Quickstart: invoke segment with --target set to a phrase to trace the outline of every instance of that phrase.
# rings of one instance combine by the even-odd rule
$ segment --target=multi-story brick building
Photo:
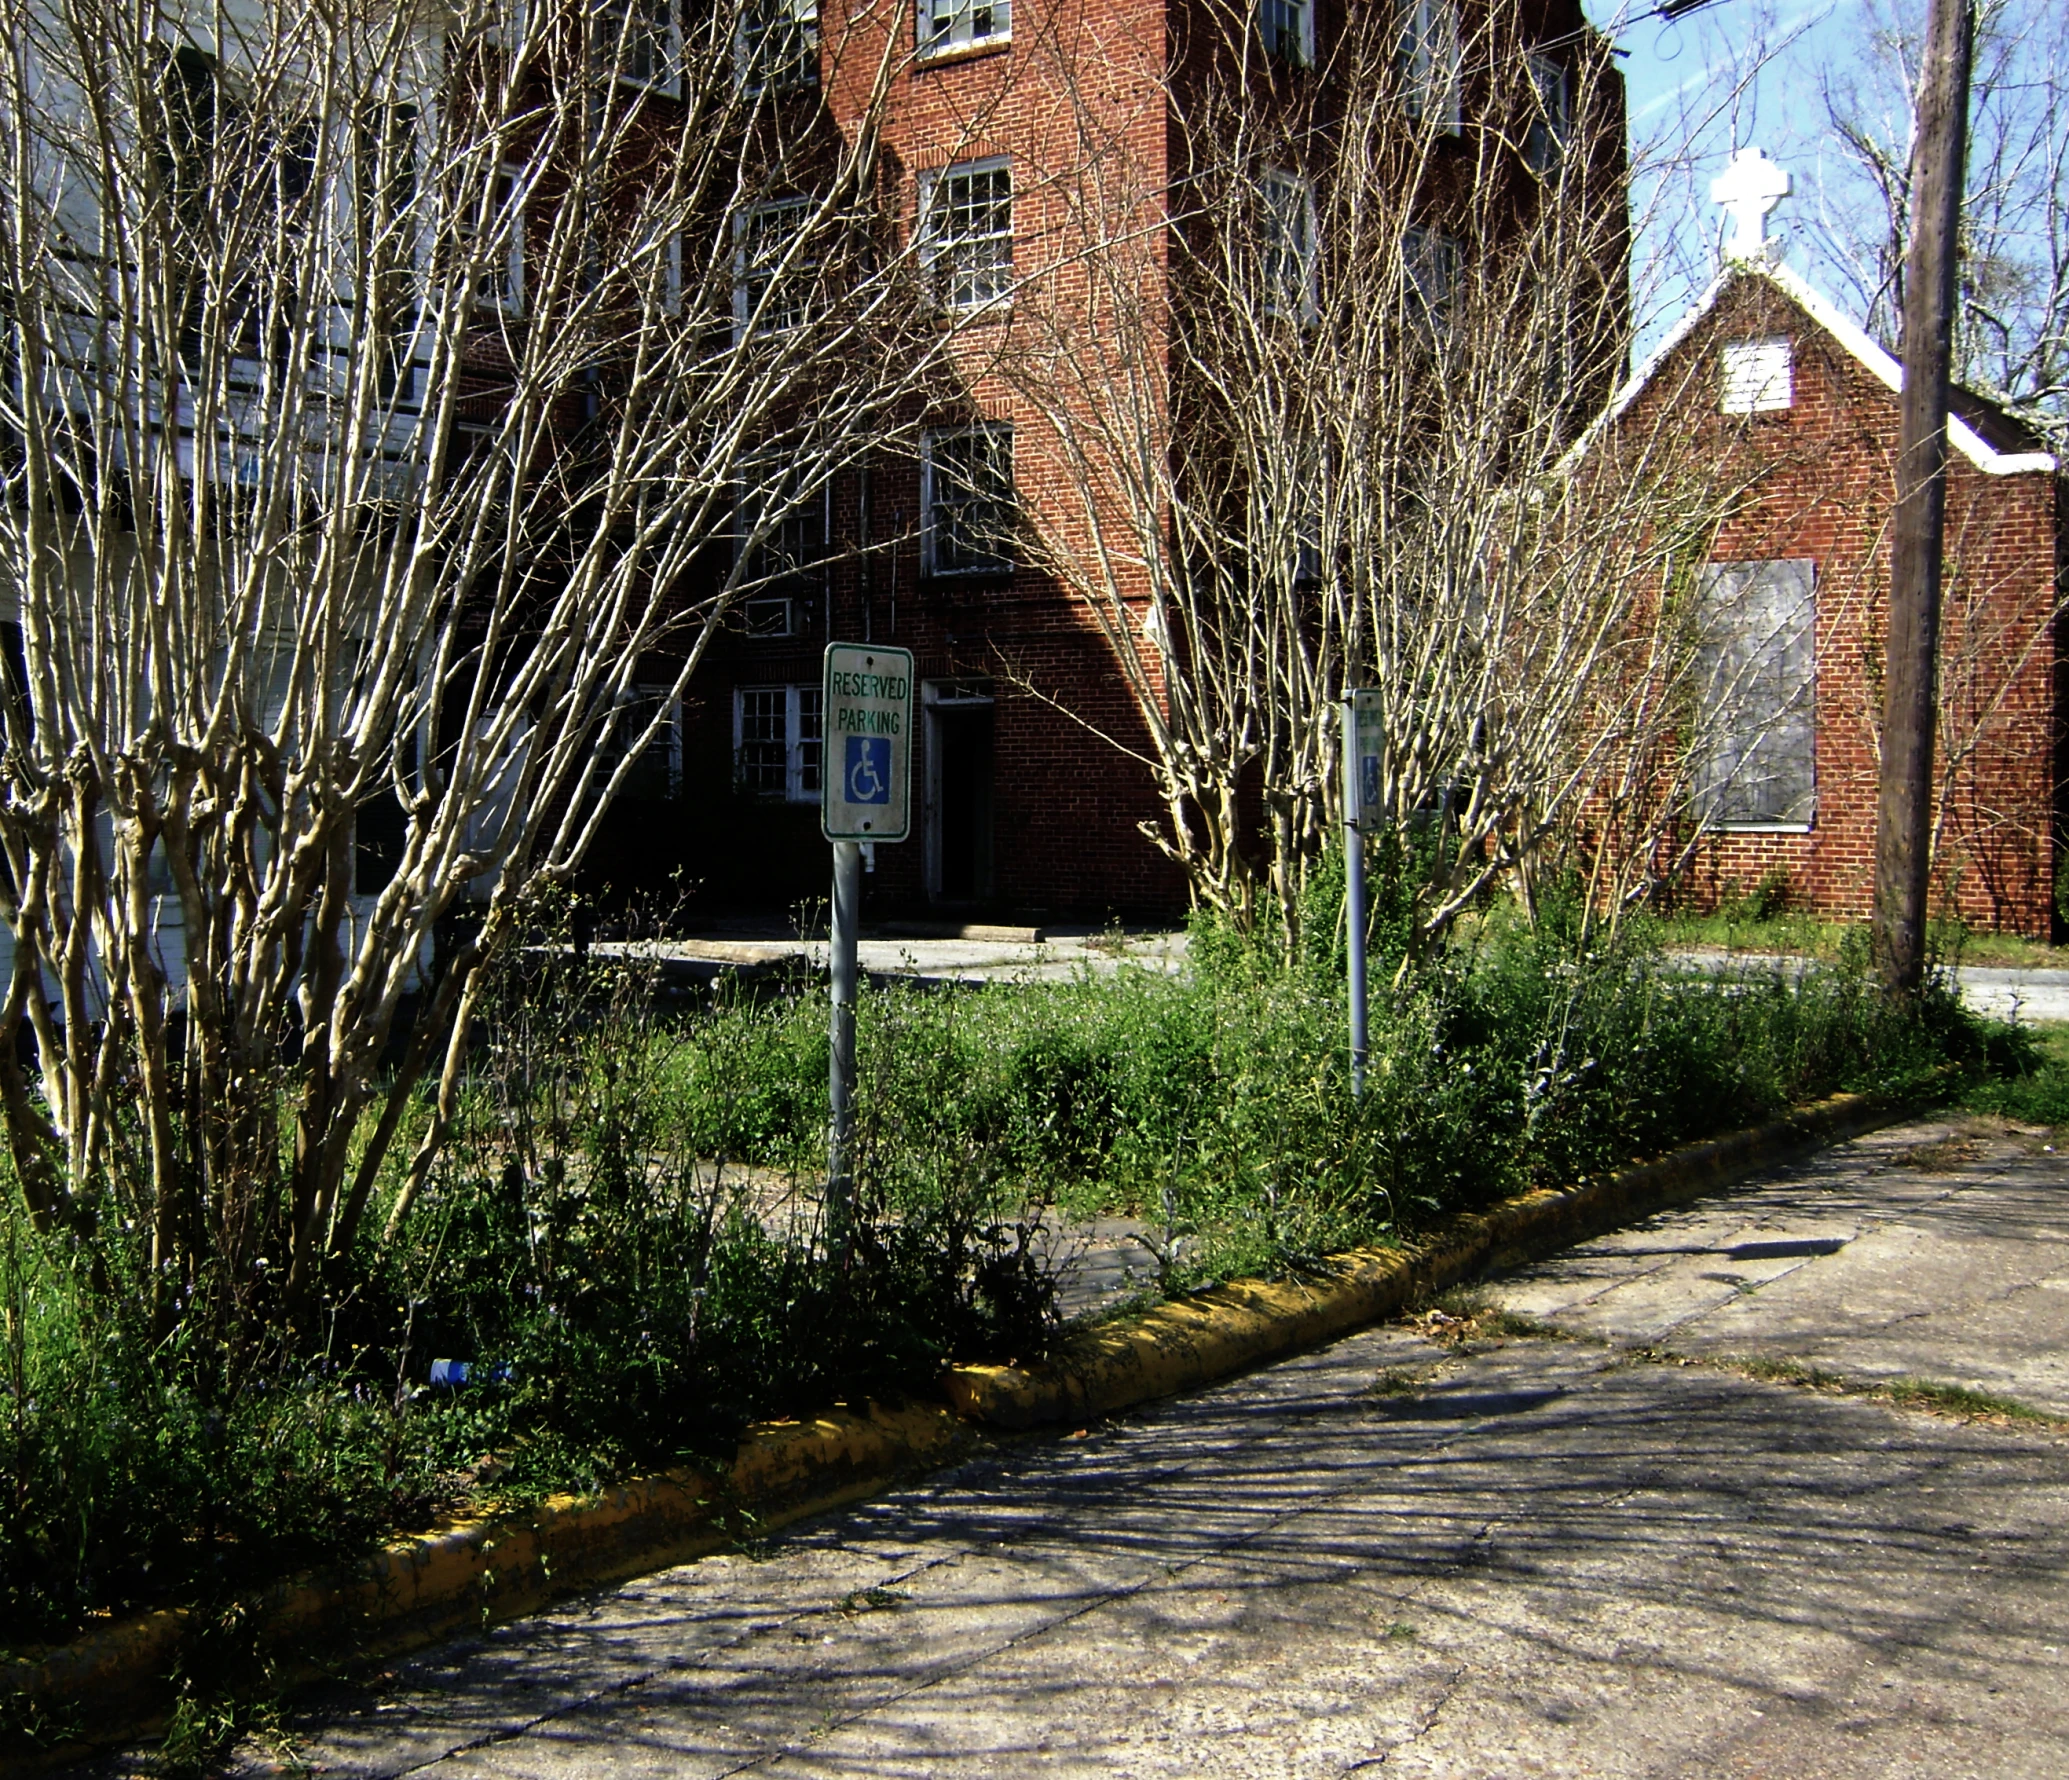
[[[1093,619],[1055,580],[1018,560],[997,518],[1041,491],[1055,464],[1043,430],[997,370],[998,343],[1014,327],[1014,292],[1033,278],[1071,279],[1069,255],[1056,249],[1067,201],[1059,174],[1082,154],[1087,111],[1118,141],[1149,205],[1159,204],[1182,159],[1184,85],[1237,38],[1263,84],[1314,80],[1345,17],[1324,0],[1262,0],[1252,19],[1175,1],[893,0],[842,20],[817,18],[821,92],[838,123],[881,67],[892,68],[884,157],[898,176],[901,226],[934,236],[935,301],[961,319],[968,376],[959,398],[925,421],[913,451],[879,456],[784,522],[778,554],[699,673],[643,795],[620,806],[591,861],[591,875],[621,889],[683,873],[701,910],[777,909],[825,895],[827,855],[817,827],[820,653],[828,639],[891,642],[915,651],[921,716],[914,742],[915,817],[911,842],[877,850],[866,892],[873,910],[1027,910],[1095,917],[1182,909],[1185,878],[1143,831],[1169,817],[1148,768],[1141,715]],[[1526,71],[1542,115],[1501,120],[1518,156],[1545,155],[1545,132],[1565,129],[1569,67],[1600,50],[1574,0],[1504,3],[1502,35],[1488,38],[1448,0],[1412,0],[1388,13],[1414,115],[1439,123],[1440,151],[1470,165],[1491,79],[1461,44],[1489,42]],[[1313,210],[1297,191],[1273,200],[1298,238]],[[740,273],[745,314],[753,248],[743,242]]]
[[[1740,496],[1693,578],[1705,631],[1693,779],[1701,832],[1670,846],[1676,892],[1705,907],[1754,892],[1843,920],[1864,918],[1872,904],[1881,690],[1902,369],[1889,353],[1758,239],[1757,228],[1612,405],[1608,425],[1648,437],[1677,409]],[[2056,461],[2019,423],[1982,398],[1957,388],[1950,420],[1934,906],[1983,928],[2047,938],[2054,923],[2063,776],[2061,601],[2069,586],[2063,479]],[[1787,185],[1771,176],[1769,204]]]

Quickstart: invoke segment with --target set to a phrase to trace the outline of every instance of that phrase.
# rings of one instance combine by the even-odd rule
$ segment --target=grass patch
[[[2069,1428],[2069,1419],[2060,1418],[2009,1397],[1952,1384],[1912,1377],[1901,1377],[1873,1392],[1902,1407],[1921,1409],[1971,1420],[1990,1419],[2054,1428]]]
[[[1659,919],[1660,943],[1674,951],[1720,951],[1765,956],[1786,954],[1836,964],[1852,949],[1866,950],[1868,930],[1865,924],[1839,921],[1790,908],[1755,893],[1727,899],[1721,907],[1706,914],[1677,914]],[[2069,949],[2013,934],[1978,931],[1959,921],[1938,920],[1928,924],[1928,956],[1952,964],[2011,969],[2069,970]]]
[[[1878,1402],[1894,1407],[1968,1422],[2069,1434],[2069,1419],[2003,1395],[1912,1376],[1883,1380],[1861,1380],[1794,1358],[1766,1356],[1692,1356],[1661,1348],[1646,1347],[1626,1350],[1624,1358],[1633,1362],[1724,1370],[1755,1381]]]
[[[2069,1126],[2069,1026],[1997,1026],[1988,1029],[1988,1067],[1974,1075],[1961,1098],[1966,1110],[2051,1129]]]

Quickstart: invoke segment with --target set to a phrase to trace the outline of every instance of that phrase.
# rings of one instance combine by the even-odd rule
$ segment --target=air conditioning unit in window
[[[741,608],[744,628],[748,636],[758,639],[790,638],[801,634],[803,615],[800,601],[786,597],[764,597],[744,601]]]

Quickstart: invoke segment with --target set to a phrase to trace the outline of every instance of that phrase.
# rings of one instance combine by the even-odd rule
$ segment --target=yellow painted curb
[[[1536,1191],[1448,1219],[1413,1249],[1352,1251],[1330,1257],[1310,1278],[1282,1282],[1234,1281],[1129,1319],[1084,1330],[1045,1360],[1027,1365],[964,1365],[947,1376],[949,1396],[959,1413],[1012,1430],[1087,1418],[1190,1389],[1271,1358],[1318,1344],[1390,1314],[1467,1277],[1512,1266],[1669,1203],[1706,1191],[1810,1146],[1839,1140],[1901,1117],[1916,1103],[1842,1094],[1743,1132],[1679,1150],[1664,1158],[1570,1189]]]
[[[688,1469],[635,1480],[590,1496],[558,1495],[521,1514],[455,1522],[387,1546],[359,1563],[274,1584],[246,1602],[251,1633],[288,1677],[319,1669],[321,1655],[393,1653],[540,1607],[554,1598],[720,1550],[746,1537],[875,1493],[900,1475],[938,1465],[971,1440],[971,1428],[944,1406],[870,1407],[864,1412],[836,1410],[807,1421],[757,1424],[743,1437],[732,1470],[716,1478]],[[13,1693],[29,1704],[90,1710],[97,1739],[146,1721],[164,1706],[176,1657],[194,1616],[184,1609],[142,1615],[0,1672],[0,1697]]]

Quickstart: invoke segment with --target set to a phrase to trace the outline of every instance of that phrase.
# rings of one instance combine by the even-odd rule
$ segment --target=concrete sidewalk
[[[2069,970],[1979,966],[1958,966],[1953,973],[1963,1003],[1974,1012],[2002,1020],[2049,1024],[2069,1023]],[[1808,968],[1810,960],[1802,956],[1748,952],[1691,951],[1668,954],[1675,963],[1711,973],[1739,972],[1758,974],[1779,970],[1793,974]]]
[[[977,925],[955,930],[930,930],[917,923],[909,932],[866,932],[858,947],[860,967],[872,979],[931,985],[1013,981],[1069,981],[1084,973],[1108,975],[1129,964],[1163,974],[1183,970],[1189,938],[1184,931],[1136,931],[1080,926],[1017,927]],[[688,986],[730,976],[744,981],[827,970],[827,942],[799,939],[769,922],[742,922],[703,935],[664,941],[598,944],[597,952],[631,952],[658,960],[664,979]],[[1996,1018],[2038,1023],[2069,1023],[2069,971],[1963,966],[1955,972],[1962,998],[1973,1010]],[[1752,953],[1674,953],[1679,963],[1709,971],[1802,970],[1806,959]]]
[[[2069,1775],[2069,1445],[2054,1430],[1933,1417],[1853,1395],[1760,1382],[1720,1362],[1738,1352],[1799,1359],[1870,1378],[1917,1370],[2069,1411],[2061,1353],[2069,1295],[2069,1165],[2029,1134],[1928,1122],[1888,1131],[1579,1249],[1502,1283],[1498,1295],[1566,1332],[1445,1345],[1442,1320],[1378,1329],[1187,1399],[1064,1436],[1009,1444],[944,1476],[740,1554],[677,1569],[310,1698],[298,1727],[301,1758],[325,1774],[476,1776],[1422,1775],[2003,1777]],[[250,1749],[238,1772],[278,1771],[278,1755]]]

